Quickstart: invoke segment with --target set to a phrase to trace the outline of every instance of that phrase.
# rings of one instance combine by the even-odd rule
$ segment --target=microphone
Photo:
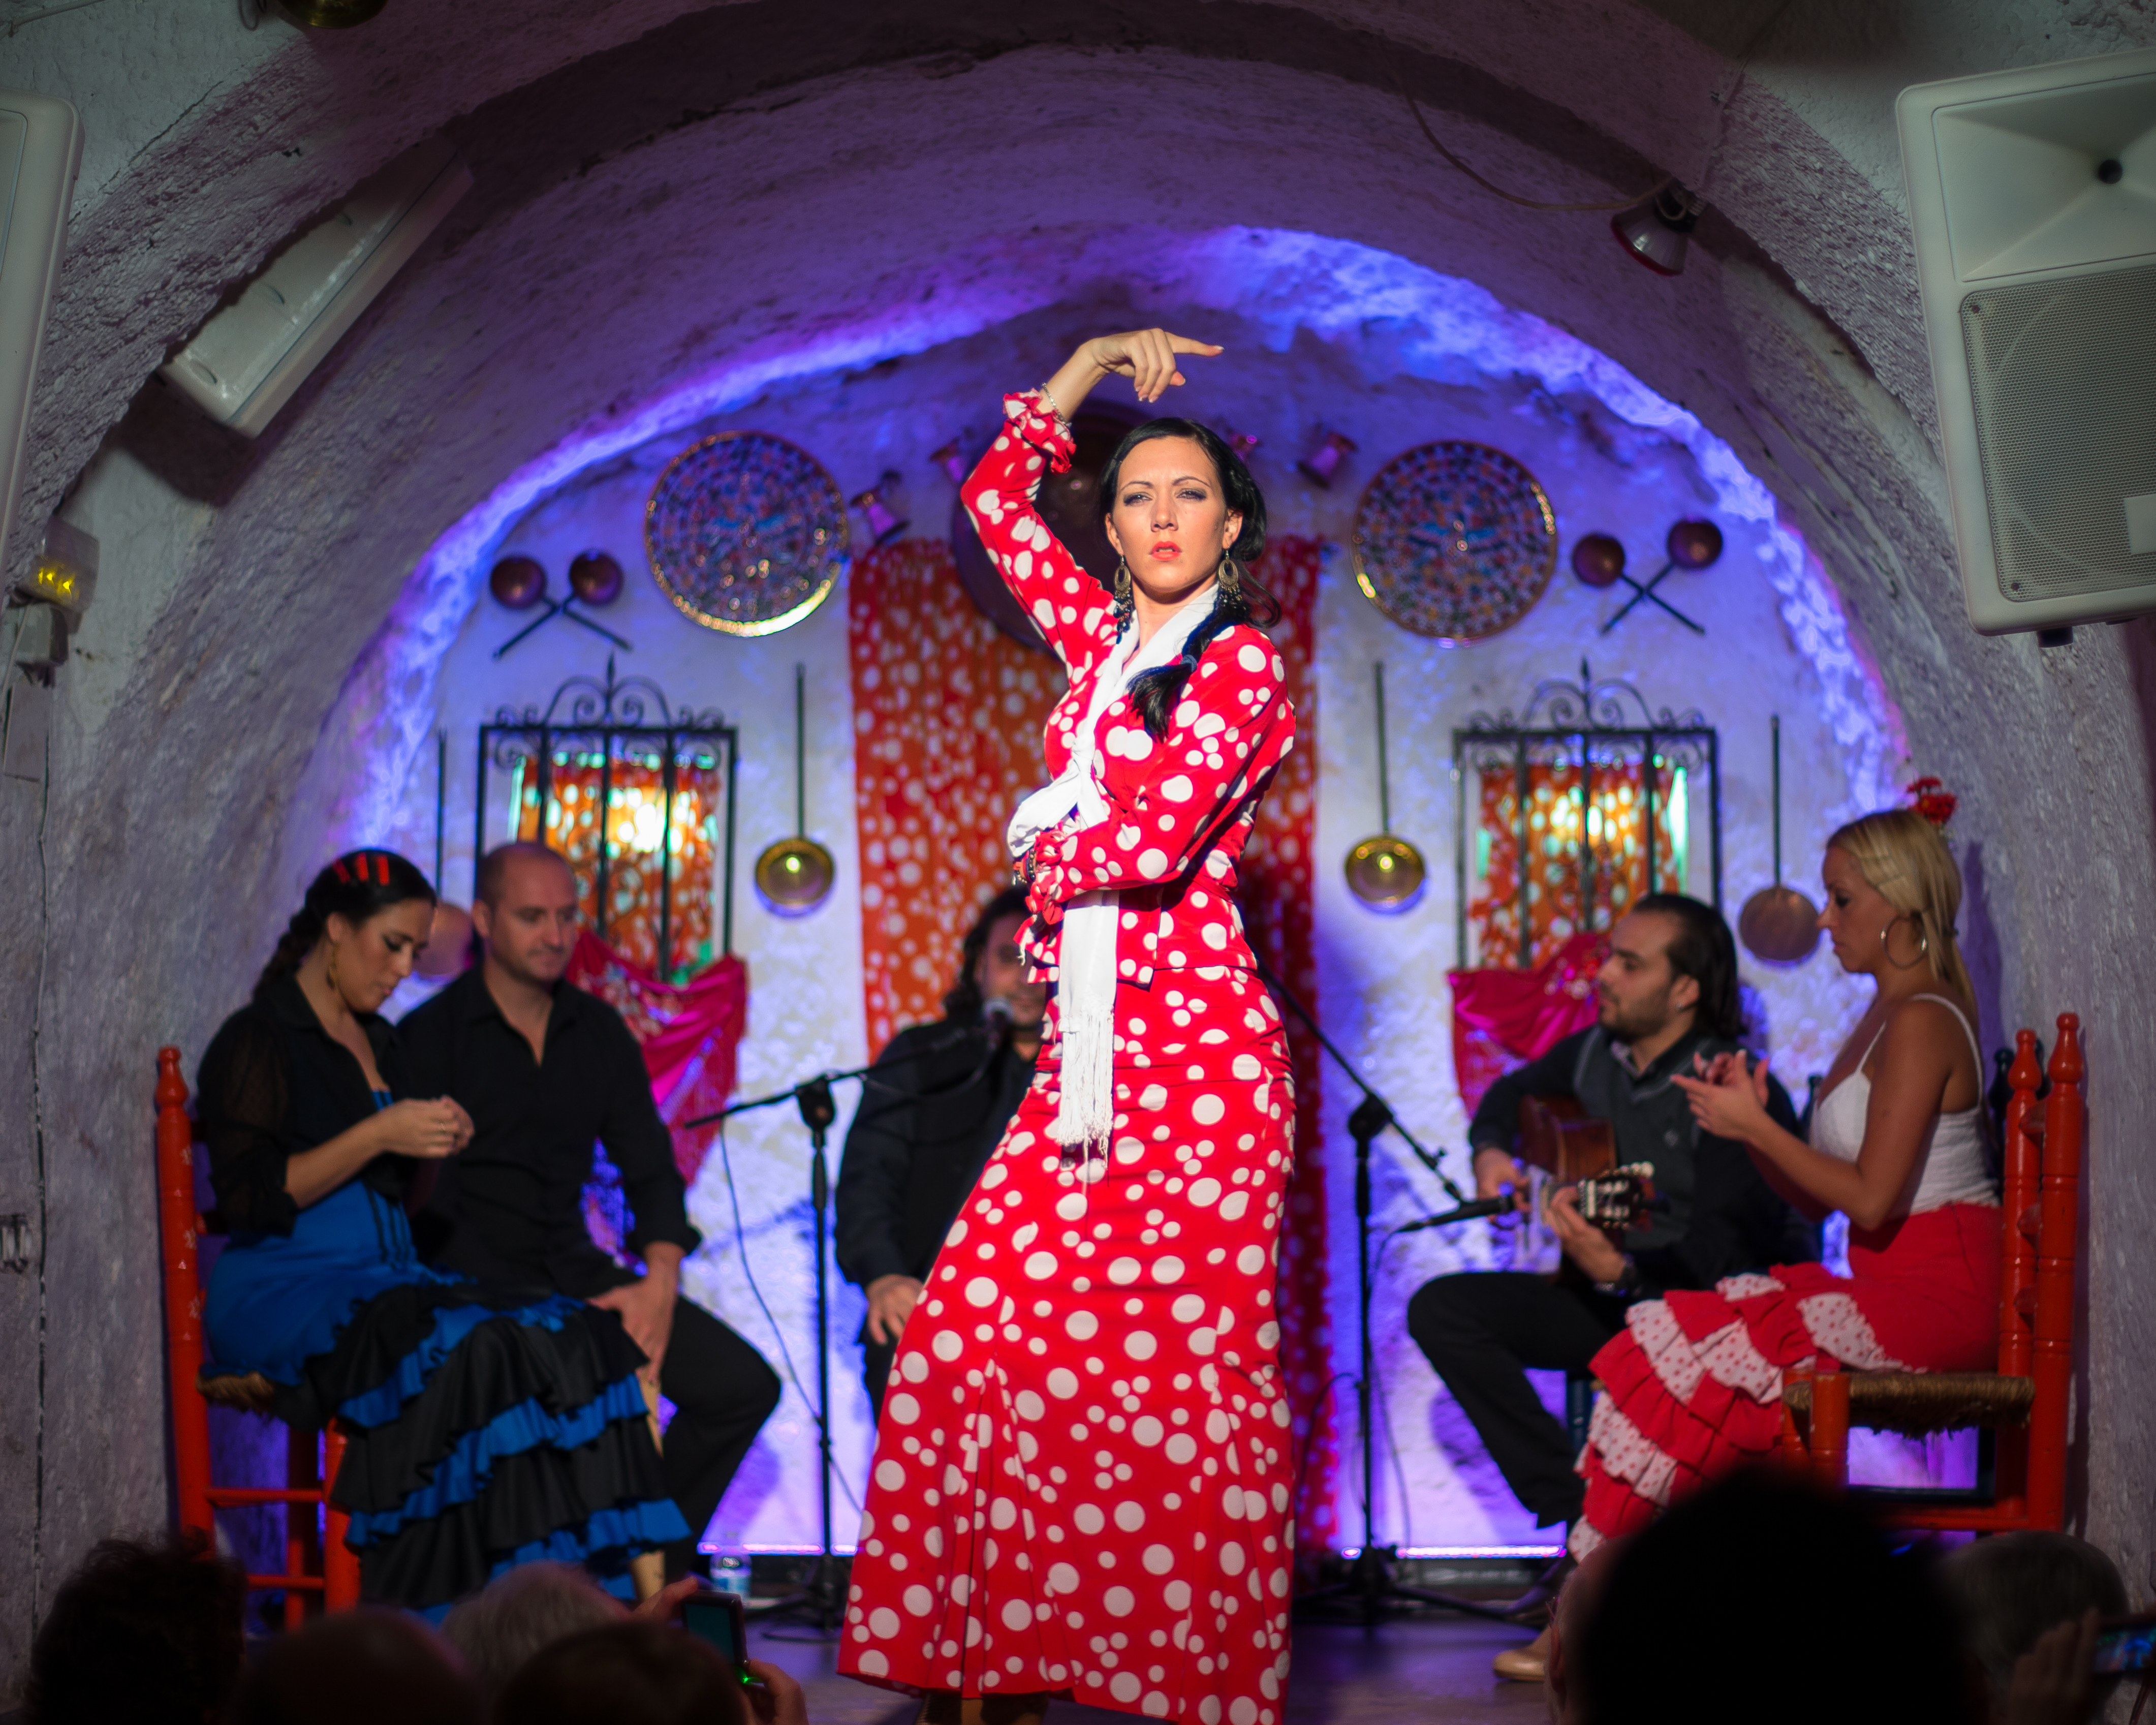
[[[1009,1002],[1000,997],[988,997],[981,1005],[982,1030],[994,1045],[1000,1046],[1008,1042],[1014,1025],[1014,1015]]]
[[[1513,1196],[1503,1195],[1463,1203],[1451,1210],[1407,1224],[1394,1230],[1395,1235],[1403,1235],[1476,1219],[1511,1214],[1517,1206]]]

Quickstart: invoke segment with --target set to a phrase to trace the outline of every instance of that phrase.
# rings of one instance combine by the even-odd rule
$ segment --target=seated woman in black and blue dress
[[[339,1421],[348,1441],[330,1497],[351,1517],[348,1543],[361,1556],[362,1597],[436,1615],[506,1568],[538,1559],[581,1562],[623,1596],[656,1583],[658,1548],[689,1532],[666,1489],[637,1375],[645,1360],[613,1313],[545,1290],[482,1287],[422,1266],[413,1252],[405,1203],[422,1173],[469,1142],[472,1124],[455,1101],[399,1097],[396,1034],[378,1009],[412,968],[430,927],[435,894],[418,869],[394,854],[370,849],[340,857],[315,879],[245,1007],[224,1023],[201,1064],[198,1105],[222,1224],[231,1236],[211,1276],[205,1321],[215,1370],[266,1378],[275,1413],[296,1425]]]

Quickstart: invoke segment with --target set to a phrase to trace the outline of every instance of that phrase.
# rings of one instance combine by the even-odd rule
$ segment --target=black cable
[[[720,1118],[716,1137],[743,1270],[752,1293],[778,1345],[786,1377],[805,1406],[814,1408],[795,1368],[785,1337],[761,1291],[754,1273],[732,1172],[723,1117]],[[832,1473],[857,1516],[861,1512],[861,1504],[834,1457]],[[816,1409],[819,1420],[829,1420],[829,1409]]]
[[[50,737],[48,731],[40,786],[40,808],[36,843],[39,875],[39,964],[29,1044],[38,1238],[37,1402],[35,1430],[35,1472],[31,1589],[31,1630],[33,1639],[39,1627],[44,1590],[42,1579],[49,1322],[47,1164],[42,1102],[40,1060],[43,1004],[49,937],[49,862],[46,844],[50,782]],[[12,668],[14,656],[13,641],[2,673]]]

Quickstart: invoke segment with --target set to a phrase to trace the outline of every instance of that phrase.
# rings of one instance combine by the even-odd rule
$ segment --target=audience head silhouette
[[[2106,1619],[2128,1611],[2128,1594],[2117,1568],[2103,1552],[2085,1541],[2060,1532],[2030,1531],[1981,1539],[1954,1553],[1941,1566],[1941,1578],[1961,1617],[1966,1651],[1983,1672],[1994,1717],[2005,1717],[2004,1704],[2015,1665],[2045,1633],[2092,1609]],[[2098,1685],[2089,1714],[2099,1714],[2113,1683]]]
[[[214,1557],[206,1539],[197,1534],[168,1543],[103,1541],[59,1587],[32,1649],[23,1715],[30,1725],[200,1725],[218,1717],[239,1681],[244,1659],[244,1578],[234,1565]]]
[[[447,1614],[443,1633],[462,1656],[474,1681],[487,1697],[497,1696],[528,1661],[554,1643],[587,1630],[619,1622],[626,1615],[625,1608],[578,1568],[567,1563],[538,1563],[512,1568]]]
[[[1621,1548],[1580,1637],[1576,1671],[1588,1725],[1722,1725],[1740,1717],[1750,1725],[1810,1725],[1825,1714],[1845,1725],[1965,1725],[1971,1705],[1954,1621],[1939,1587],[1918,1560],[1892,1550],[1859,1506],[1783,1471],[1761,1468],[1742,1472],[1684,1498]]]
[[[483,1712],[477,1692],[445,1643],[414,1619],[396,1612],[363,1609],[328,1616],[269,1645],[249,1671],[230,1716],[233,1725],[480,1725]]]
[[[715,1649],[673,1627],[644,1620],[634,1620],[585,1632],[557,1643],[531,1660],[503,1691],[495,1706],[495,1725],[747,1725],[750,1713],[746,1693],[732,1666]]]

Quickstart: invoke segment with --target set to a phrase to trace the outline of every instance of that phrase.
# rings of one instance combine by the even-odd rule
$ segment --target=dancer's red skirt
[[[1953,1204],[1850,1236],[1850,1277],[1840,1278],[1816,1263],[1775,1267],[1770,1273],[1724,1279],[1713,1291],[1679,1291],[1631,1307],[1625,1328],[1595,1356],[1592,1368],[1603,1386],[1578,1470],[1587,1483],[1584,1516],[1570,1536],[1575,1556],[1641,1526],[1677,1497],[1746,1461],[1768,1455],[1779,1440],[1784,1373],[1815,1361],[1859,1370],[1974,1371],[1995,1368],[2002,1221],[1997,1206]]]
[[[1291,1163],[1292,1088],[1276,1009],[1253,973],[1226,966],[1155,973],[1150,987],[1117,989],[1115,1139],[1090,1180],[1065,1166],[1047,1133],[1060,1101],[1060,1042],[1052,1032],[1034,1084],[947,1239],[901,1339],[885,1400],[839,1661],[841,1672],[893,1687],[983,1694],[1065,1693],[1088,1706],[1211,1725],[1278,1725],[1286,1677],[1295,1454],[1278,1359],[1276,1249]]]

